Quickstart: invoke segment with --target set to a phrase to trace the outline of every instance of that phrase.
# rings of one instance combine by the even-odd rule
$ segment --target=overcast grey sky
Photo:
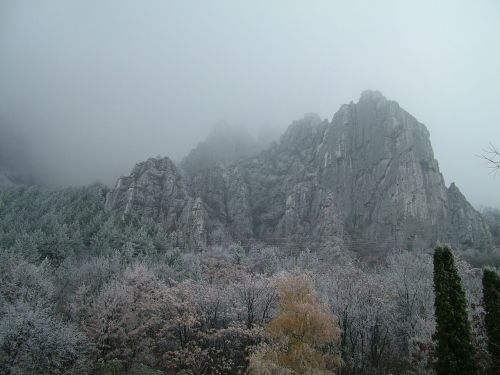
[[[253,129],[268,126],[283,128],[306,112],[316,112],[329,120],[341,104],[356,101],[364,89],[377,89],[396,101],[428,127],[436,156],[447,183],[455,181],[473,204],[500,205],[500,176],[493,178],[484,163],[475,156],[491,142],[500,147],[500,4],[499,0],[449,1],[293,1],[289,0],[239,1],[70,0],[46,1],[0,0],[0,123],[23,132],[39,171],[54,177],[55,183],[87,183],[97,179],[109,182],[119,174],[127,173],[135,162],[160,154],[179,159],[205,137],[214,123],[223,120]]]

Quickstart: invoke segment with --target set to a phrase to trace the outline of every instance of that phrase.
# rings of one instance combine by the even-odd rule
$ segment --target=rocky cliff
[[[129,176],[120,178],[113,190],[109,192],[106,199],[105,208],[120,213],[123,218],[128,215],[147,216],[164,225],[166,230],[170,235],[170,240],[173,245],[181,247],[202,248],[206,245],[208,229],[207,222],[207,213],[201,198],[191,197],[187,190],[184,180],[174,164],[167,158],[161,159],[151,159],[136,165]]]
[[[429,247],[437,241],[449,242],[458,247],[486,248],[491,242],[491,236],[483,219],[467,201],[454,184],[447,188],[433,154],[427,129],[397,104],[375,91],[365,91],[357,103],[344,104],[330,122],[310,113],[292,124],[277,144],[255,156],[228,163],[182,172],[168,159],[151,159],[136,166],[129,177],[121,178],[107,200],[107,208],[123,214],[131,213],[150,216],[162,222],[179,240],[179,245],[203,247],[224,235],[236,240],[257,239],[270,242],[305,243],[311,246],[336,245],[358,251],[366,251],[396,247]]]

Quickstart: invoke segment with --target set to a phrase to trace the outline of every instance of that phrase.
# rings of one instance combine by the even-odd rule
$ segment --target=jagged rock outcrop
[[[310,113],[290,126],[279,142],[256,156],[187,170],[184,178],[171,162],[151,160],[137,165],[130,177],[122,178],[108,198],[107,207],[122,213],[133,211],[162,220],[188,244],[213,240],[212,231],[221,231],[236,240],[254,239],[312,246],[337,245],[358,251],[370,251],[395,247],[429,247],[437,241],[450,242],[456,246],[482,248],[489,246],[491,237],[484,221],[453,184],[447,189],[432,150],[427,129],[397,104],[375,91],[365,91],[357,103],[344,104],[330,122]]]
[[[124,217],[128,215],[147,216],[164,225],[173,245],[183,247],[189,247],[202,250],[207,244],[207,213],[201,199],[191,197],[188,192],[183,178],[177,168],[169,158],[151,159],[136,165],[129,176],[121,177],[112,191],[108,193],[106,201],[106,209],[120,213]]]
[[[190,178],[190,187],[192,195],[199,197],[205,202],[209,215],[214,223],[222,223],[226,230],[227,234],[235,239],[253,238],[252,222],[251,218],[252,216],[248,186],[244,177],[237,166],[231,167],[225,167],[219,164],[218,166],[202,171],[196,174]]]
[[[495,247],[500,249],[500,209],[495,208],[491,207],[482,207],[481,214],[485,221],[491,234],[493,243]]]
[[[457,243],[463,246],[474,247],[482,249],[491,247],[492,237],[487,223],[481,214],[472,207],[465,197],[453,182],[448,189],[448,205],[450,216],[450,226],[451,232],[450,237],[455,239]]]

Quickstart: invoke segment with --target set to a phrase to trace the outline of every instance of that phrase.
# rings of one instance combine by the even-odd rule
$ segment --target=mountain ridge
[[[396,247],[418,248],[431,246],[437,241],[448,242],[457,247],[485,248],[491,244],[491,235],[482,217],[468,202],[455,185],[446,186],[433,152],[428,130],[396,102],[385,98],[379,91],[366,90],[362,93],[358,102],[342,105],[329,122],[311,113],[291,124],[276,144],[254,156],[244,157],[232,162],[220,163],[192,172],[175,167],[169,158],[161,159],[169,168],[159,170],[154,158],[148,160],[142,173],[119,179],[117,186],[108,196],[106,207],[121,214],[154,215],[168,226],[175,246],[203,248],[222,239],[240,240],[283,241],[313,247],[339,247],[354,248],[351,244],[364,243],[373,248]],[[154,181],[159,178],[169,181],[182,181],[182,186],[169,195],[165,195],[165,186]],[[128,205],[117,203],[127,201]]]

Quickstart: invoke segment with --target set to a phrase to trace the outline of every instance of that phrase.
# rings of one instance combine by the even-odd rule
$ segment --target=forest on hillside
[[[278,0],[268,1],[0,0],[0,375],[500,375],[500,68],[500,1],[406,1]]]
[[[108,187],[97,185],[50,190],[38,187],[17,187],[0,189],[0,374],[180,374],[305,373],[290,362],[287,371],[273,367],[273,357],[285,363],[293,347],[291,358],[300,358],[317,373],[362,374],[432,374],[437,363],[433,275],[433,252],[389,249],[376,260],[368,263],[354,256],[312,251],[307,248],[283,248],[261,244],[221,243],[201,252],[167,247],[167,235],[162,226],[147,218],[117,217],[103,209]],[[483,271],[456,254],[457,267],[465,292],[475,365],[479,374],[486,374],[492,360],[486,335],[482,279]],[[498,225],[498,212],[488,211],[489,225]],[[305,318],[308,324],[288,319],[290,311]],[[298,325],[303,331],[297,340]]]

